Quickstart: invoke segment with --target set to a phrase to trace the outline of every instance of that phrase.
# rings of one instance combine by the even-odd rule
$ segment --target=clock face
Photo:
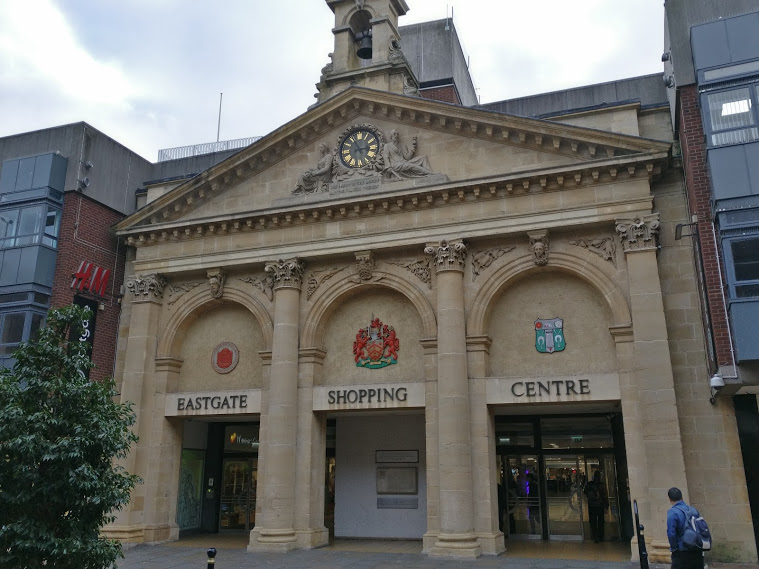
[[[379,143],[375,134],[368,130],[362,129],[357,129],[348,134],[340,145],[340,158],[344,165],[350,168],[359,168],[367,166],[377,155]]]

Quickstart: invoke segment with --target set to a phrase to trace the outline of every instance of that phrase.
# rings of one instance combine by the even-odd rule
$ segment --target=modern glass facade
[[[7,367],[13,364],[12,354],[21,342],[31,339],[43,323],[50,301],[57,253],[63,202],[63,192],[68,160],[55,153],[46,154],[4,161],[0,174],[0,365]]]

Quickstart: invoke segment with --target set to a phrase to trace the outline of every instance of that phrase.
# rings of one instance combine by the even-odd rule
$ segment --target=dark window
[[[746,298],[759,297],[759,235],[753,237],[732,239],[727,240],[724,249],[731,295],[732,298]]]
[[[2,323],[2,333],[0,336],[0,343],[6,344],[22,342],[26,313],[21,312],[19,313],[9,313],[4,315]]]

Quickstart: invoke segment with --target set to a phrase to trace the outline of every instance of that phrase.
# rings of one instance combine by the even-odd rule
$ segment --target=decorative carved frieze
[[[136,276],[127,282],[127,287],[134,295],[136,300],[141,296],[143,300],[154,299],[162,299],[164,287],[166,286],[166,279],[160,275],[155,274]]]
[[[656,238],[660,224],[659,217],[659,213],[653,213],[633,218],[622,218],[616,220],[616,230],[619,234],[625,252],[637,251],[655,249],[657,245]]]
[[[360,251],[355,254],[358,276],[361,281],[371,281],[373,277],[373,273],[376,265],[373,253],[370,251]]]
[[[167,304],[172,305],[187,292],[198,286],[202,284],[202,281],[193,281],[195,282],[190,282],[178,284],[170,284],[167,286],[168,294],[168,299]]]
[[[473,283],[475,280],[484,269],[490,266],[493,262],[507,253],[515,249],[515,247],[504,248],[502,247],[485,250],[481,250],[474,254],[472,258],[472,279]]]
[[[333,154],[327,144],[323,142],[318,145],[320,154],[320,158],[316,166],[303,172],[296,183],[296,188],[291,192],[294,194],[308,194],[328,190],[328,184],[332,181],[333,161]]]
[[[437,273],[444,271],[458,271],[463,272],[467,253],[467,247],[461,239],[453,241],[442,240],[439,245],[428,245],[425,249],[425,253],[433,256],[433,261],[435,264]]]
[[[274,279],[273,275],[266,275],[263,279],[256,277],[238,277],[241,281],[252,285],[260,291],[265,294],[269,301],[273,301],[273,285]]]
[[[339,272],[345,269],[345,267],[337,268],[339,267],[333,267],[333,268],[314,271],[309,273],[307,281],[307,299],[310,299],[311,297],[321,285],[323,283]]]
[[[273,284],[272,288],[275,290],[283,288],[301,288],[304,274],[305,264],[296,258],[286,260],[280,259],[276,261],[265,264],[265,271],[273,276]]]
[[[532,252],[534,261],[537,266],[543,266],[547,265],[549,258],[549,238],[547,230],[527,232],[530,242],[530,248]]]
[[[614,239],[611,237],[600,237],[598,238],[591,238],[587,239],[583,238],[569,241],[569,244],[586,249],[596,254],[605,260],[610,262],[616,267],[616,245]]]
[[[207,271],[212,298],[217,299],[222,298],[227,277],[226,272],[222,269],[212,269]]]
[[[388,263],[401,267],[409,271],[429,286],[431,286],[431,273],[430,266],[431,258],[426,258],[424,259],[389,260]]]

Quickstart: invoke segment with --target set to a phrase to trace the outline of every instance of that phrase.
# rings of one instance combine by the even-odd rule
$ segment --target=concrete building
[[[177,538],[182,531],[249,531],[249,549],[282,551],[323,546],[330,537],[419,538],[430,556],[465,557],[502,553],[514,539],[616,539],[629,542],[636,557],[630,502],[636,499],[654,560],[669,557],[664,526],[667,488],[678,485],[710,521],[717,544],[712,559],[757,560],[735,411],[728,404],[711,405],[694,242],[675,235],[690,215],[666,92],[660,77],[645,77],[478,107],[455,40],[449,44],[453,60],[437,77],[419,66],[420,34],[441,26],[398,28],[398,20],[409,8],[404,0],[326,0],[335,15],[333,54],[319,79],[317,105],[255,143],[188,180],[156,183],[144,207],[114,226],[131,251],[120,327],[116,374],[124,400],[136,402],[139,442],[124,465],[144,480],[107,534],[129,541],[154,542]],[[595,472],[601,474],[610,501],[601,530],[590,527],[583,489]]]
[[[690,218],[679,227],[678,238],[693,240],[696,249],[710,372],[716,404],[735,414],[740,439],[754,526],[754,544],[759,537],[759,460],[756,455],[758,414],[756,395],[759,389],[759,175],[756,170],[759,157],[759,118],[757,111],[759,88],[759,3],[755,0],[732,0],[721,2],[687,2],[683,0],[666,0],[666,10],[664,63],[666,83],[676,135],[682,149]],[[708,500],[708,496],[699,492],[691,495],[695,501]],[[742,495],[728,504],[743,503]]]

